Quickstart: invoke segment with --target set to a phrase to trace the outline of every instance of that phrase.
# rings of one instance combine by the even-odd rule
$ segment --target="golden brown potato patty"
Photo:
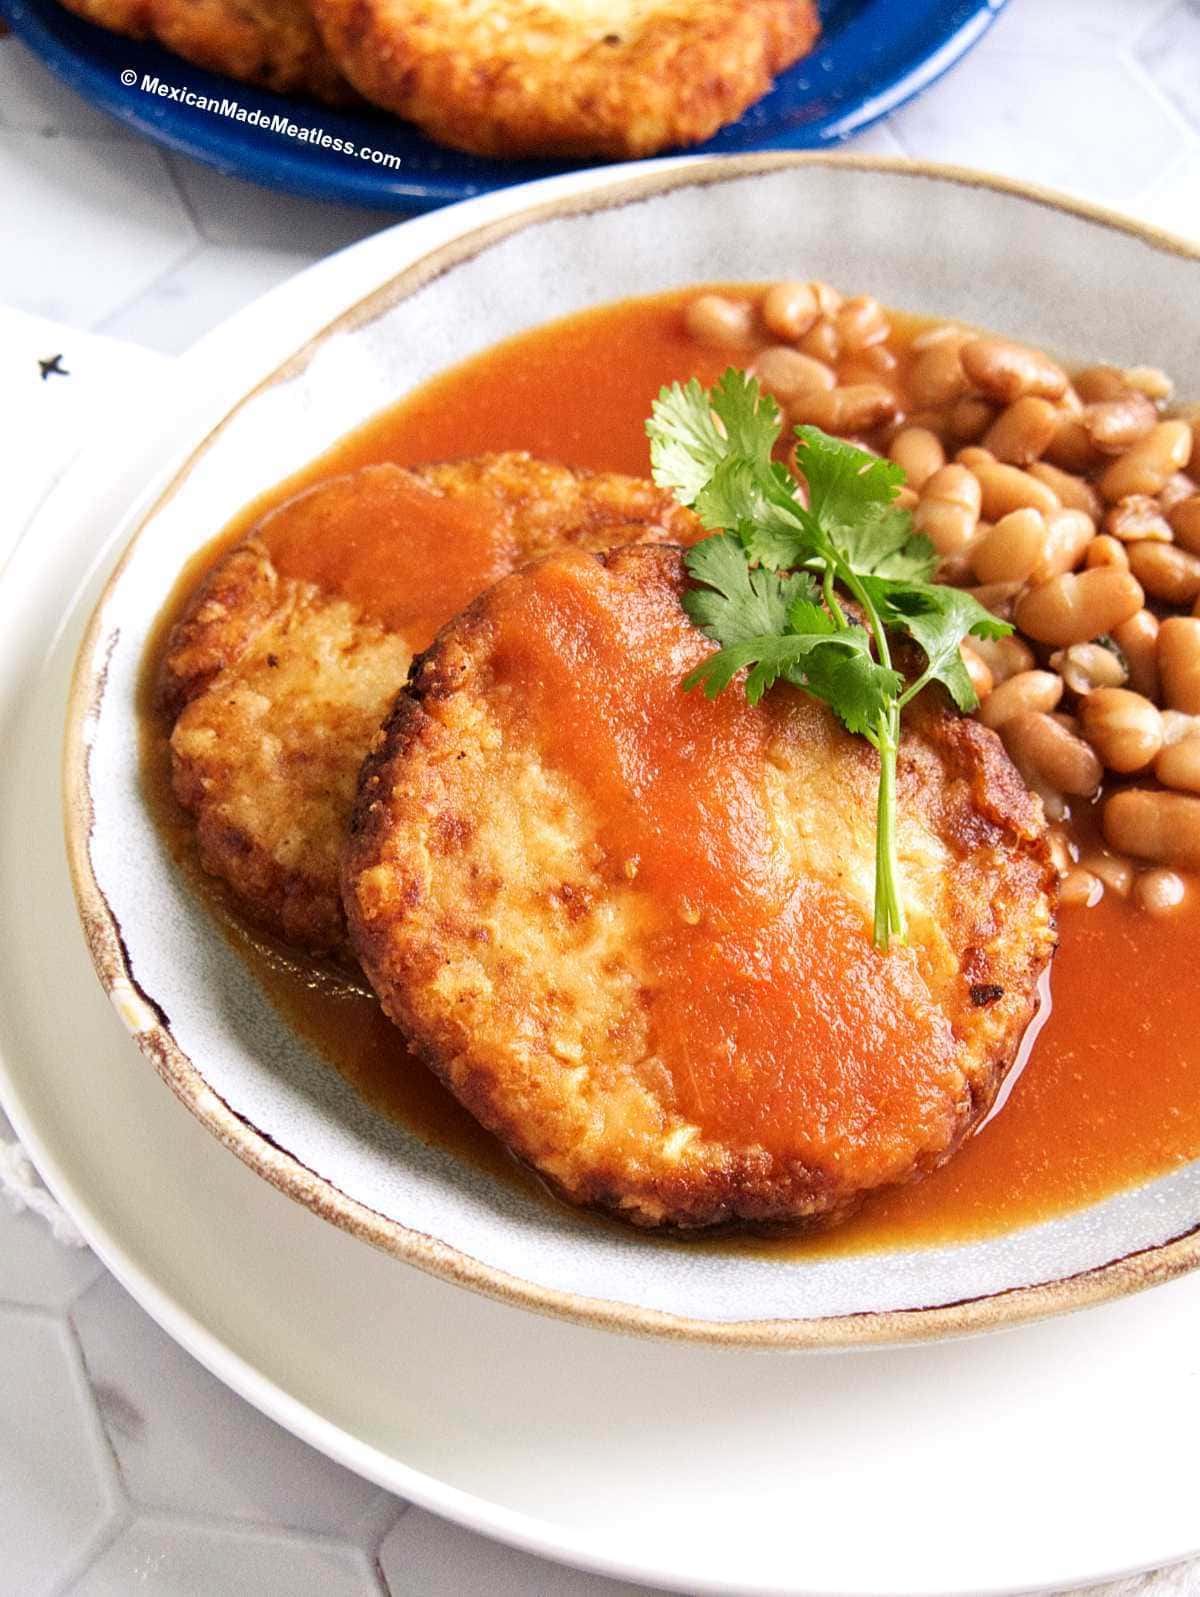
[[[68,10],[110,31],[134,37],[153,37],[170,50],[201,68],[283,94],[298,94],[338,106],[357,98],[334,64],[318,32],[307,0],[61,0]]]
[[[335,61],[366,98],[418,124],[436,140],[478,154],[635,157],[704,140],[767,93],[776,74],[810,50],[820,29],[814,0],[485,0],[314,0],[314,14]]]
[[[342,953],[346,930],[338,890],[338,857],[363,755],[408,671],[413,652],[485,586],[531,557],[565,546],[597,551],[627,541],[688,539],[696,523],[668,494],[639,478],[569,469],[514,452],[410,469],[378,464],[318,485],[272,511],[206,577],[167,642],[159,695],[174,722],[170,740],[173,782],[179,801],[194,814],[203,866],[226,883],[243,912],[289,943],[314,953]]]
[[[680,552],[662,547],[551,556],[498,583],[442,632],[415,670],[363,768],[342,875],[353,944],[386,1009],[466,1106],[573,1202],[607,1208],[642,1226],[780,1225],[845,1213],[864,1192],[924,1173],[944,1161],[991,1103],[1037,1005],[1036,984],[1054,949],[1054,881],[1040,812],[994,735],[927,691],[909,713],[900,756],[898,844],[911,942],[881,955],[871,940],[877,756],[813,699],[781,686],[753,708],[735,691],[710,702],[679,682],[712,647],[688,621],[679,601],[685,580]]]

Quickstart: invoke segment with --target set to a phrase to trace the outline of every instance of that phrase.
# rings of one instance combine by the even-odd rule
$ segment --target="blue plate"
[[[50,69],[85,99],[158,142],[228,173],[283,191],[364,206],[414,212],[571,168],[571,163],[541,161],[500,162],[437,147],[410,125],[375,110],[335,111],[231,82],[195,68],[157,46],[119,38],[74,17],[52,0],[0,0],[0,15]],[[736,123],[690,153],[721,153],[828,146],[860,131],[932,83],[981,37],[1007,0],[824,0],[820,8],[825,29],[817,50],[779,78],[773,91]],[[142,87],[147,78],[184,93],[234,105],[243,115],[205,109]]]

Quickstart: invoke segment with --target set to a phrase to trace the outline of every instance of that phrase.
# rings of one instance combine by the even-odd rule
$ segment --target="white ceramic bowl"
[[[752,1345],[824,1346],[945,1334],[1039,1316],[1160,1281],[1200,1263],[1200,1162],[1082,1211],[986,1241],[809,1260],[702,1251],[594,1225],[509,1189],[374,1112],[287,1027],[165,854],[138,786],[135,692],[147,635],[185,561],[246,502],[428,376],[520,330],[599,302],[707,279],[825,278],[909,309],[970,320],[1076,356],[1168,366],[1185,392],[1200,394],[1200,348],[1184,336],[1200,284],[1200,255],[1183,245],[1113,217],[966,172],[824,156],[767,156],[675,166],[593,192],[571,193],[454,239],[358,305],[329,307],[336,320],[234,408],[196,450],[141,524],[99,606],[78,660],[65,755],[68,843],[83,923],[100,977],[142,1048],[201,1120],[258,1172],[326,1217],[427,1270],[533,1308],[630,1330]]]

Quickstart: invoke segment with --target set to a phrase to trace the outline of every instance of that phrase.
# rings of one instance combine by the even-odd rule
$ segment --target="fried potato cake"
[[[349,103],[356,97],[326,50],[306,0],[148,0],[151,30],[162,45],[201,68],[282,94],[298,94],[334,105]]]
[[[116,34],[138,39],[150,37],[152,31],[150,13],[151,0],[59,0],[64,8],[83,19]]]
[[[60,0],[68,10],[110,31],[136,38],[153,37],[170,50],[201,68],[282,94],[297,94],[333,105],[351,104],[358,97],[336,68],[318,32],[306,0]]]
[[[899,856],[911,941],[882,955],[871,940],[878,757],[817,701],[782,685],[752,708],[740,692],[709,701],[680,681],[712,648],[679,605],[686,581],[680,551],[662,547],[551,556],[498,583],[451,624],[417,665],[363,768],[342,875],[353,944],[385,1008],[469,1110],[571,1201],[608,1210],[646,1228],[775,1227],[843,1216],[868,1191],[915,1177],[943,1163],[992,1102],[1037,1005],[1036,985],[1055,948],[1055,883],[1042,814],[993,734],[928,690],[907,714],[899,765]]]
[[[314,954],[345,953],[345,924],[338,891],[338,859],[360,764],[418,649],[483,588],[532,557],[566,546],[595,551],[628,541],[689,539],[697,524],[668,494],[639,478],[569,469],[513,452],[406,470],[392,465],[371,466],[313,487],[272,511],[209,573],[167,640],[158,694],[173,723],[170,741],[174,792],[195,818],[202,865],[225,883],[241,911],[284,940]]]
[[[739,116],[770,89],[774,75],[810,51],[821,27],[813,0],[544,0],[313,0],[314,16],[342,73],[370,100],[416,123],[435,140],[469,152],[500,157],[531,155],[635,157],[702,141]]]

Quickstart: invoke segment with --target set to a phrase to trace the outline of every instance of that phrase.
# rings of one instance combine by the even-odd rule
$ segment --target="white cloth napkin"
[[[116,413],[139,384],[151,381],[167,364],[167,358],[141,346],[70,329],[34,315],[0,306],[0,457],[4,464],[4,489],[0,520],[0,571],[44,497],[88,439],[88,428],[96,416]]]
[[[139,384],[152,381],[167,366],[167,358],[142,347],[68,329],[50,321],[0,306],[0,456],[4,462],[4,495],[0,518],[0,572],[41,502],[88,439],[89,424],[97,415],[110,415]],[[87,1246],[71,1219],[46,1190],[21,1144],[5,1138],[6,1123],[0,1116],[0,1191],[16,1211],[28,1210],[44,1218],[56,1238],[69,1247]],[[1200,1562],[1093,1589],[1084,1597],[1200,1597]],[[604,1583],[597,1580],[597,1597]]]

